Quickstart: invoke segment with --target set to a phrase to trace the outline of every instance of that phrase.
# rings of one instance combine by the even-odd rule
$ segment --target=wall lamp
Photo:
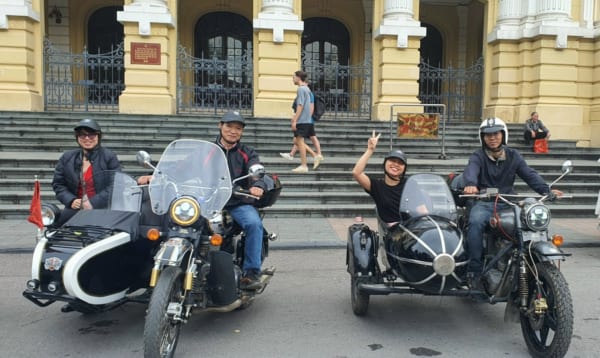
[[[62,22],[62,18],[63,16],[58,7],[56,6],[54,6],[48,15],[48,18],[53,19],[54,19],[56,24],[60,24]]]

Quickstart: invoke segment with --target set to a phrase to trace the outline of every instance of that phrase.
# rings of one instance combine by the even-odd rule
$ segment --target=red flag
[[[30,206],[30,214],[27,220],[37,226],[41,229],[44,227],[42,218],[41,209],[41,202],[40,185],[39,180],[36,179],[34,185],[34,191],[32,199]]]

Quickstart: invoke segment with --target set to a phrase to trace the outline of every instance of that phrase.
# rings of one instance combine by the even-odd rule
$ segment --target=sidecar
[[[408,178],[404,187],[399,210],[404,221],[390,225],[380,222],[378,232],[363,223],[356,223],[348,228],[347,251],[347,264],[351,279],[351,296],[354,313],[358,315],[366,314],[370,295],[386,295],[392,293],[419,293],[427,295],[459,295],[466,291],[463,286],[468,260],[468,256],[463,246],[464,238],[462,231],[456,224],[457,214],[455,202],[446,182],[442,177],[431,174],[415,174]]]
[[[76,310],[84,313],[97,312],[109,310],[129,301],[140,301],[142,296],[132,296],[131,293],[147,286],[152,266],[152,254],[158,243],[145,238],[147,232],[159,233],[162,229],[162,217],[152,214],[147,193],[137,185],[134,179],[123,173],[112,172],[113,180],[105,207],[79,211],[64,224],[57,228],[52,228],[52,220],[45,220],[47,226],[43,236],[39,240],[34,250],[32,261],[31,279],[27,281],[27,288],[22,295],[40,307],[45,307],[57,301],[67,302],[62,311]],[[56,217],[61,214],[55,211],[52,216]]]

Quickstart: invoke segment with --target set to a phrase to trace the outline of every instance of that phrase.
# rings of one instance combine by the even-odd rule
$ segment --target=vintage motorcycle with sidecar
[[[493,304],[506,302],[505,321],[520,322],[522,333],[531,355],[535,357],[563,357],[567,351],[572,337],[573,315],[572,300],[567,282],[560,271],[560,262],[570,255],[560,249],[563,239],[560,235],[549,236],[548,227],[551,219],[550,210],[544,203],[549,196],[523,195],[506,195],[488,190],[486,194],[460,195],[460,177],[456,177],[449,186],[447,180],[435,174],[414,174],[406,181],[399,210],[406,219],[389,227],[380,223],[378,232],[359,222],[349,226],[347,244],[347,267],[351,280],[351,303],[354,314],[360,316],[367,314],[370,295],[385,295],[393,293],[468,297]],[[466,224],[468,220],[467,199],[480,200],[493,200],[497,209],[483,236],[484,252],[483,287],[479,289],[470,289],[465,282],[468,257],[465,247]],[[573,169],[568,160],[563,166],[563,174],[551,184],[553,185]]]
[[[144,357],[173,357],[182,327],[196,311],[228,312],[247,307],[255,297],[263,292],[275,271],[274,267],[262,270],[260,279],[261,288],[253,290],[243,290],[240,285],[244,256],[245,235],[223,208],[232,195],[241,195],[254,204],[262,215],[261,208],[271,206],[279,196],[281,184],[275,176],[266,175],[263,165],[251,165],[249,174],[231,181],[226,155],[216,144],[199,140],[176,140],[166,148],[157,164],[153,166],[149,155],[144,152],[138,153],[138,162],[154,169],[149,189],[152,210],[157,215],[167,215],[166,233],[155,258],[149,284],[153,289],[145,319],[144,334]],[[259,200],[240,188],[243,180],[255,180],[261,177],[269,187]],[[262,255],[264,259],[268,253],[269,241],[277,237],[264,231]]]
[[[95,209],[78,211],[66,221],[67,210],[60,210],[55,204],[42,203],[42,214],[44,230],[38,238],[32,258],[31,276],[23,295],[38,306],[45,307],[57,301],[68,303],[61,308],[63,312],[76,311],[87,313],[107,311],[128,302],[147,303],[149,298],[146,291],[153,263],[152,258],[158,247],[156,233],[163,231],[163,217],[151,213],[147,189],[138,186],[134,178],[122,172],[106,171],[93,174],[93,181],[110,183],[106,189],[96,193]],[[61,226],[56,223],[67,221]]]

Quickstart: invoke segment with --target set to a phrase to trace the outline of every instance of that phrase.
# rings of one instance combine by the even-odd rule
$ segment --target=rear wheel
[[[182,321],[172,319],[173,315],[167,312],[170,303],[177,304],[182,304],[185,292],[182,287],[182,270],[178,267],[167,267],[161,272],[156,286],[153,291],[148,308],[145,321],[144,332],[144,357],[149,358],[169,358],[174,356],[181,328]]]
[[[573,325],[573,311],[572,300],[567,282],[557,267],[550,263],[536,263],[540,281],[539,285],[531,278],[528,284],[529,292],[527,313],[521,313],[520,317],[522,332],[532,357],[564,357],[569,347],[571,341]],[[548,306],[547,311],[542,314],[536,314],[534,310],[537,297],[545,298]]]

